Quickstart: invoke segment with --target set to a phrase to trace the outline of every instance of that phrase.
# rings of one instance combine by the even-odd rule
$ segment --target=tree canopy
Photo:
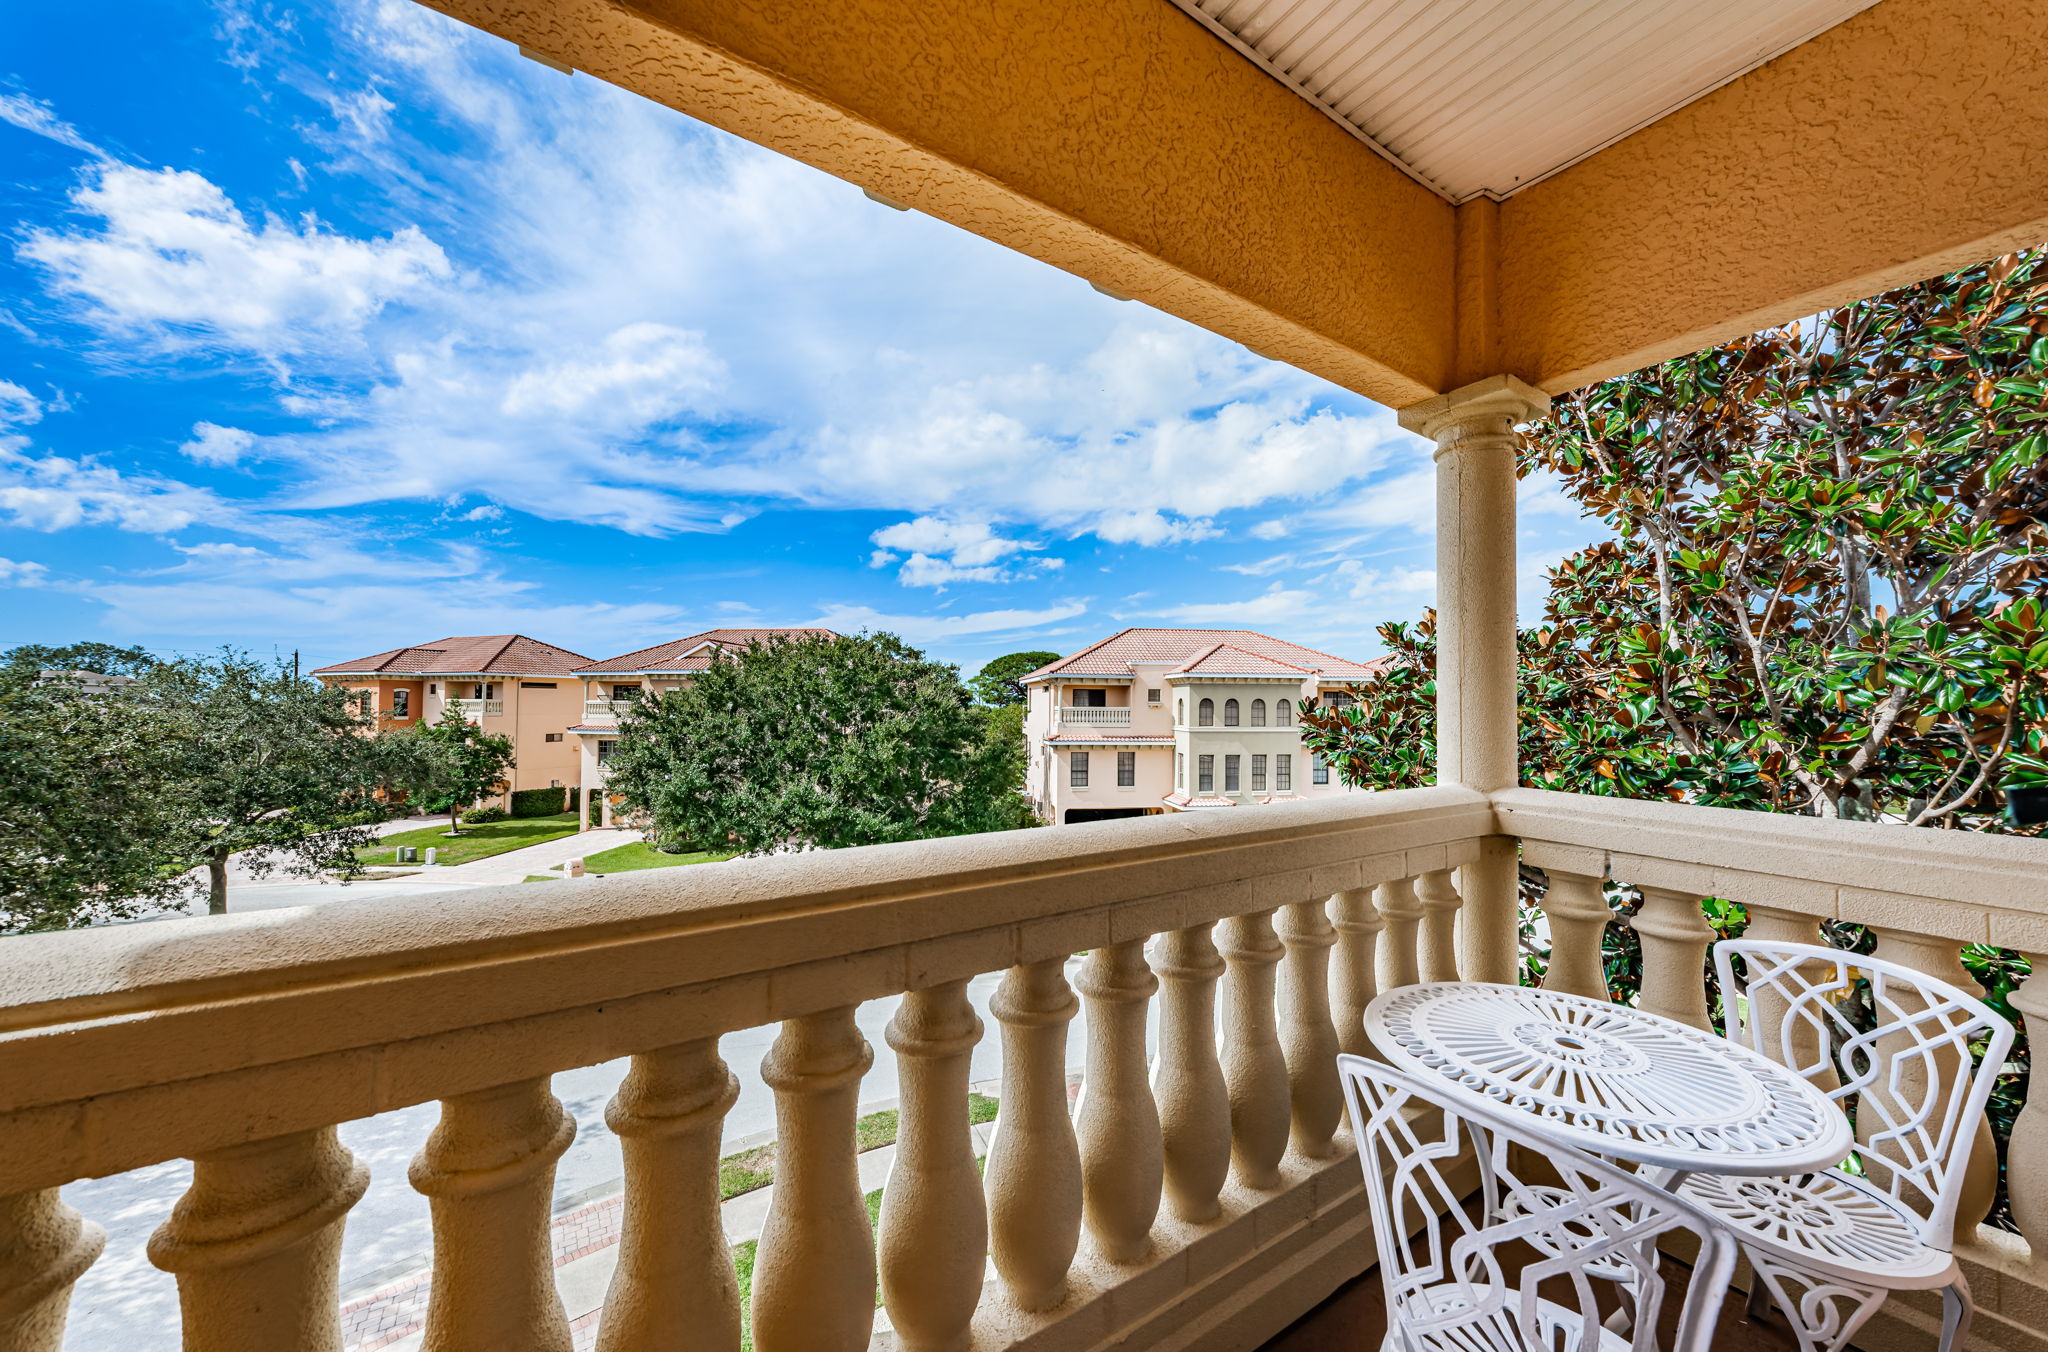
[[[989,710],[975,708],[954,667],[931,661],[893,635],[779,637],[713,663],[686,686],[626,711],[608,767],[607,788],[651,824],[662,846],[764,852],[787,848],[832,848],[1009,828],[1026,822],[1021,735],[1013,745]]]
[[[1824,814],[1875,808],[1919,824],[1998,828],[2003,785],[2048,781],[2048,296],[2048,250],[1996,260],[1594,385],[1562,399],[1525,437],[1520,470],[1547,470],[1618,538],[1568,558],[1554,570],[1543,623],[1522,635],[1523,778],[1538,786]],[[1310,741],[1356,782],[1383,785],[1426,777],[1433,649],[1428,625],[1383,630],[1396,663],[1357,706],[1312,715]]]
[[[436,723],[415,725],[412,729],[389,735],[393,753],[393,768],[388,772],[392,786],[406,793],[422,809],[449,813],[452,832],[460,833],[459,813],[504,784],[515,763],[512,738],[486,732],[451,704]]]
[[[1048,651],[1025,651],[997,657],[981,668],[971,680],[970,684],[976,696],[983,704],[993,706],[1020,705],[1026,703],[1027,693],[1020,679],[1040,667],[1057,660],[1062,655]]]
[[[58,929],[141,916],[179,905],[197,893],[192,878],[178,863],[178,760],[172,726],[163,710],[151,702],[96,692],[75,682],[43,680],[38,673],[51,668],[40,651],[16,652],[16,659],[0,664],[0,762],[9,772],[0,775],[0,933]]]

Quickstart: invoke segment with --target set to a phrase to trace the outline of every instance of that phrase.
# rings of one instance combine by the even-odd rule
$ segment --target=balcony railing
[[[584,701],[584,715],[585,719],[614,720],[638,702],[632,699],[595,699]]]
[[[1060,720],[1063,725],[1086,727],[1129,727],[1131,711],[1128,707],[1096,707],[1059,705]]]
[[[1512,897],[1461,897],[1453,872],[1521,835],[1527,861],[1548,871],[1552,985],[1601,993],[1602,876],[1642,885],[1643,1006],[1697,1023],[1705,1020],[1703,895],[1745,901],[1758,934],[1811,937],[1821,917],[1875,925],[1880,951],[1954,979],[1962,940],[2048,950],[2048,845],[2024,841],[1542,793],[1435,788],[1219,814],[753,859],[579,885],[575,907],[536,906],[520,886],[450,893],[425,919],[403,899],[6,939],[0,954],[0,1346],[51,1352],[71,1284],[99,1253],[97,1228],[58,1199],[62,1184],[191,1158],[193,1180],[148,1247],[151,1261],[177,1275],[189,1346],[336,1347],[338,1234],[365,1181],[333,1125],[438,1098],[442,1115],[409,1174],[431,1201],[435,1250],[425,1316],[427,1346],[568,1347],[571,1337],[548,1257],[554,1168],[575,1127],[549,1086],[556,1071],[632,1056],[608,1119],[625,1146],[624,1228],[598,1329],[606,1348],[726,1345],[740,1315],[716,1200],[721,1120],[734,1100],[719,1037],[774,1021],[781,1033],[763,1063],[785,1156],[752,1273],[752,1339],[761,1352],[870,1346],[878,1277],[888,1326],[875,1347],[1255,1346],[1373,1261],[1370,1226],[1341,1114],[1333,1056],[1365,1049],[1361,1011],[1380,987],[1494,971],[1516,945]],[[900,1142],[881,1201],[879,1259],[862,1202],[853,1129],[872,1052],[853,1019],[859,1001],[902,995],[887,1037],[898,1059]],[[2039,1348],[2028,1321],[2048,1287],[2023,1241],[1965,1225],[1962,1241],[1986,1346]],[[982,1183],[966,1118],[970,1055],[985,1032],[966,994],[970,978],[999,970],[1000,1118]],[[2013,1211],[2021,1230],[2048,1239],[2048,1102],[2023,1114],[2013,1142]],[[1924,1311],[1898,1300],[1858,1345],[1905,1347]],[[1079,1112],[1068,1113],[1068,1023],[1085,1007],[1087,1034]],[[2048,995],[2015,997],[2048,1020]]]
[[[448,705],[466,717],[497,716],[504,714],[504,701],[500,699],[486,699],[462,698],[447,700]]]

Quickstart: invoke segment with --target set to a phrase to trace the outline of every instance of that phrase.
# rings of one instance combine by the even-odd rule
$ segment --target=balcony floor
[[[1260,1352],[1358,1352],[1379,1347],[1386,1331],[1384,1298],[1379,1274],[1376,1268],[1340,1288],[1315,1309],[1266,1344]],[[1714,1352],[1797,1352],[1798,1345],[1775,1313],[1762,1323],[1750,1321],[1743,1292],[1732,1289],[1725,1299],[1713,1343]],[[1663,1272],[1670,1285],[1664,1305],[1660,1344],[1669,1347],[1690,1269],[1667,1260]]]

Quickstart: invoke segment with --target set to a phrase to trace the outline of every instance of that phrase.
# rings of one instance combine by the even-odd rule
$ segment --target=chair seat
[[[1630,1340],[1625,1336],[1596,1326],[1596,1343],[1581,1344],[1584,1322],[1571,1308],[1538,1297],[1535,1310],[1543,1342],[1532,1346],[1522,1336],[1513,1317],[1520,1307],[1521,1296],[1518,1288],[1447,1283],[1411,1291],[1390,1314],[1389,1333],[1382,1348],[1440,1349],[1444,1352],[1629,1352]],[[1417,1322],[1438,1320],[1468,1310],[1472,1311],[1472,1319],[1441,1323],[1430,1329],[1416,1329]]]
[[[1746,1246],[1758,1248],[1798,1268],[1813,1270],[1860,1285],[1892,1289],[1946,1286],[1955,1270],[1953,1255],[1921,1242],[1918,1218],[1895,1199],[1850,1174],[1830,1171],[1766,1178],[1694,1173],[1681,1184],[1680,1195],[1708,1209]]]

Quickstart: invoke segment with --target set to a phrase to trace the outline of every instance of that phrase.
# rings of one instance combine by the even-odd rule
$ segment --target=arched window
[[[1263,727],[1267,725],[1267,705],[1263,699],[1255,699],[1251,702],[1250,711],[1250,726],[1257,727]]]
[[[1224,726],[1235,727],[1240,725],[1240,705],[1236,698],[1227,699],[1224,705]]]
[[[1176,699],[1175,710],[1175,722],[1180,725],[1186,725],[1186,705],[1185,698]]]
[[[1205,697],[1198,703],[1198,726],[1214,726],[1215,716],[1215,708],[1213,700]]]
[[[1292,702],[1284,698],[1277,701],[1276,708],[1276,726],[1291,726],[1294,721]]]

